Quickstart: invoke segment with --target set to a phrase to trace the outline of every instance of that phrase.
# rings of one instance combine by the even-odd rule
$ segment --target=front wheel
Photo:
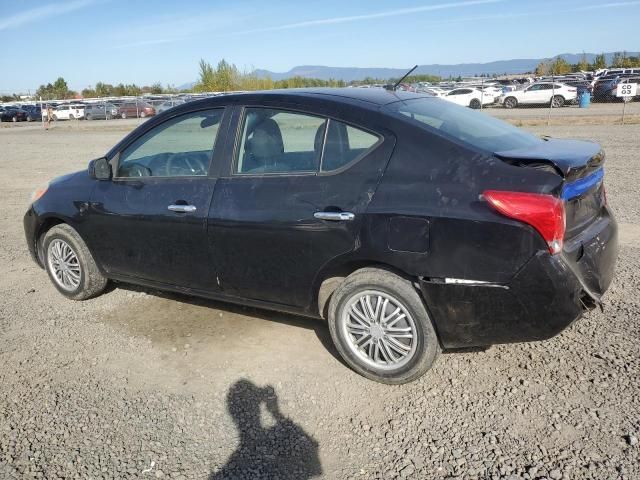
[[[60,224],[50,229],[45,235],[42,243],[43,247],[45,268],[52,282],[59,292],[68,298],[75,300],[85,300],[98,295],[103,292],[107,284],[107,280],[100,272],[94,260],[85,243],[75,229],[65,224]]]
[[[516,98],[512,97],[507,97],[504,101],[504,107],[509,109],[514,108],[516,107],[518,103]]]
[[[554,108],[559,108],[563,106],[565,102],[565,101],[564,97],[557,95],[553,97],[551,101],[553,109]]]
[[[411,282],[389,271],[376,268],[365,268],[355,272],[345,279],[331,297],[328,314],[328,322],[333,341],[340,355],[351,368],[367,378],[386,384],[403,384],[417,379],[430,369],[440,351],[439,343],[429,315],[420,296]]]
[[[127,114],[123,112],[122,114],[121,112],[121,117],[122,119],[126,119],[127,118]]]
[[[472,99],[469,106],[473,109],[480,109],[481,105],[480,101],[477,99]]]

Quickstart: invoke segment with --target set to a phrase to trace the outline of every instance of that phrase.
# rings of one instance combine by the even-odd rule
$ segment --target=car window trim
[[[207,173],[204,175],[165,176],[129,177],[120,177],[113,174],[112,181],[129,181],[131,180],[139,182],[149,178],[158,179],[174,179],[183,178],[187,179],[206,178],[212,178],[212,168],[215,156],[218,149],[218,142],[225,142],[221,136],[220,131],[228,120],[229,106],[210,107],[210,106],[184,112],[177,112],[156,125],[151,126],[139,135],[133,138],[120,148],[117,152],[110,160],[113,171],[117,173],[120,163],[121,153],[134,143],[138,139],[158,127],[177,117],[188,115],[203,111],[212,110],[223,110],[217,135],[211,148],[212,154],[207,169]],[[221,148],[224,148],[224,143],[222,143]]]

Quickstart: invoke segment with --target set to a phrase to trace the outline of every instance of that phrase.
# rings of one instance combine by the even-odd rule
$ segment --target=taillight
[[[546,242],[551,254],[558,254],[562,249],[565,230],[565,209],[562,200],[551,195],[519,192],[489,190],[484,192],[483,196],[495,210],[508,217],[529,224],[538,231]]]

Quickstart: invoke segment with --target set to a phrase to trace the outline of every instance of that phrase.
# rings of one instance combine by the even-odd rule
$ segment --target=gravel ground
[[[606,298],[604,312],[594,310],[561,335],[547,342],[496,346],[486,351],[445,354],[425,377],[409,385],[390,387],[370,382],[350,371],[338,359],[322,322],[119,285],[95,300],[79,303],[63,299],[29,258],[24,243],[21,221],[30,191],[49,178],[79,168],[109,149],[136,122],[61,124],[47,133],[33,126],[0,130],[0,262],[5,266],[0,285],[0,478],[173,478],[192,479],[303,478],[609,479],[640,479],[640,363],[638,354],[640,301],[640,230],[637,186],[640,175],[640,126],[560,126],[532,128],[536,133],[595,139],[608,150],[607,193],[621,223],[621,249],[616,279]]]

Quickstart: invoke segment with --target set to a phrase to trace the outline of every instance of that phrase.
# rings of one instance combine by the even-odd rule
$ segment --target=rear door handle
[[[328,212],[322,211],[314,213],[314,218],[323,220],[336,221],[353,221],[355,218],[355,214],[348,212]]]
[[[168,210],[175,212],[184,213],[191,213],[196,211],[196,207],[193,205],[187,205],[173,204],[168,206]]]

